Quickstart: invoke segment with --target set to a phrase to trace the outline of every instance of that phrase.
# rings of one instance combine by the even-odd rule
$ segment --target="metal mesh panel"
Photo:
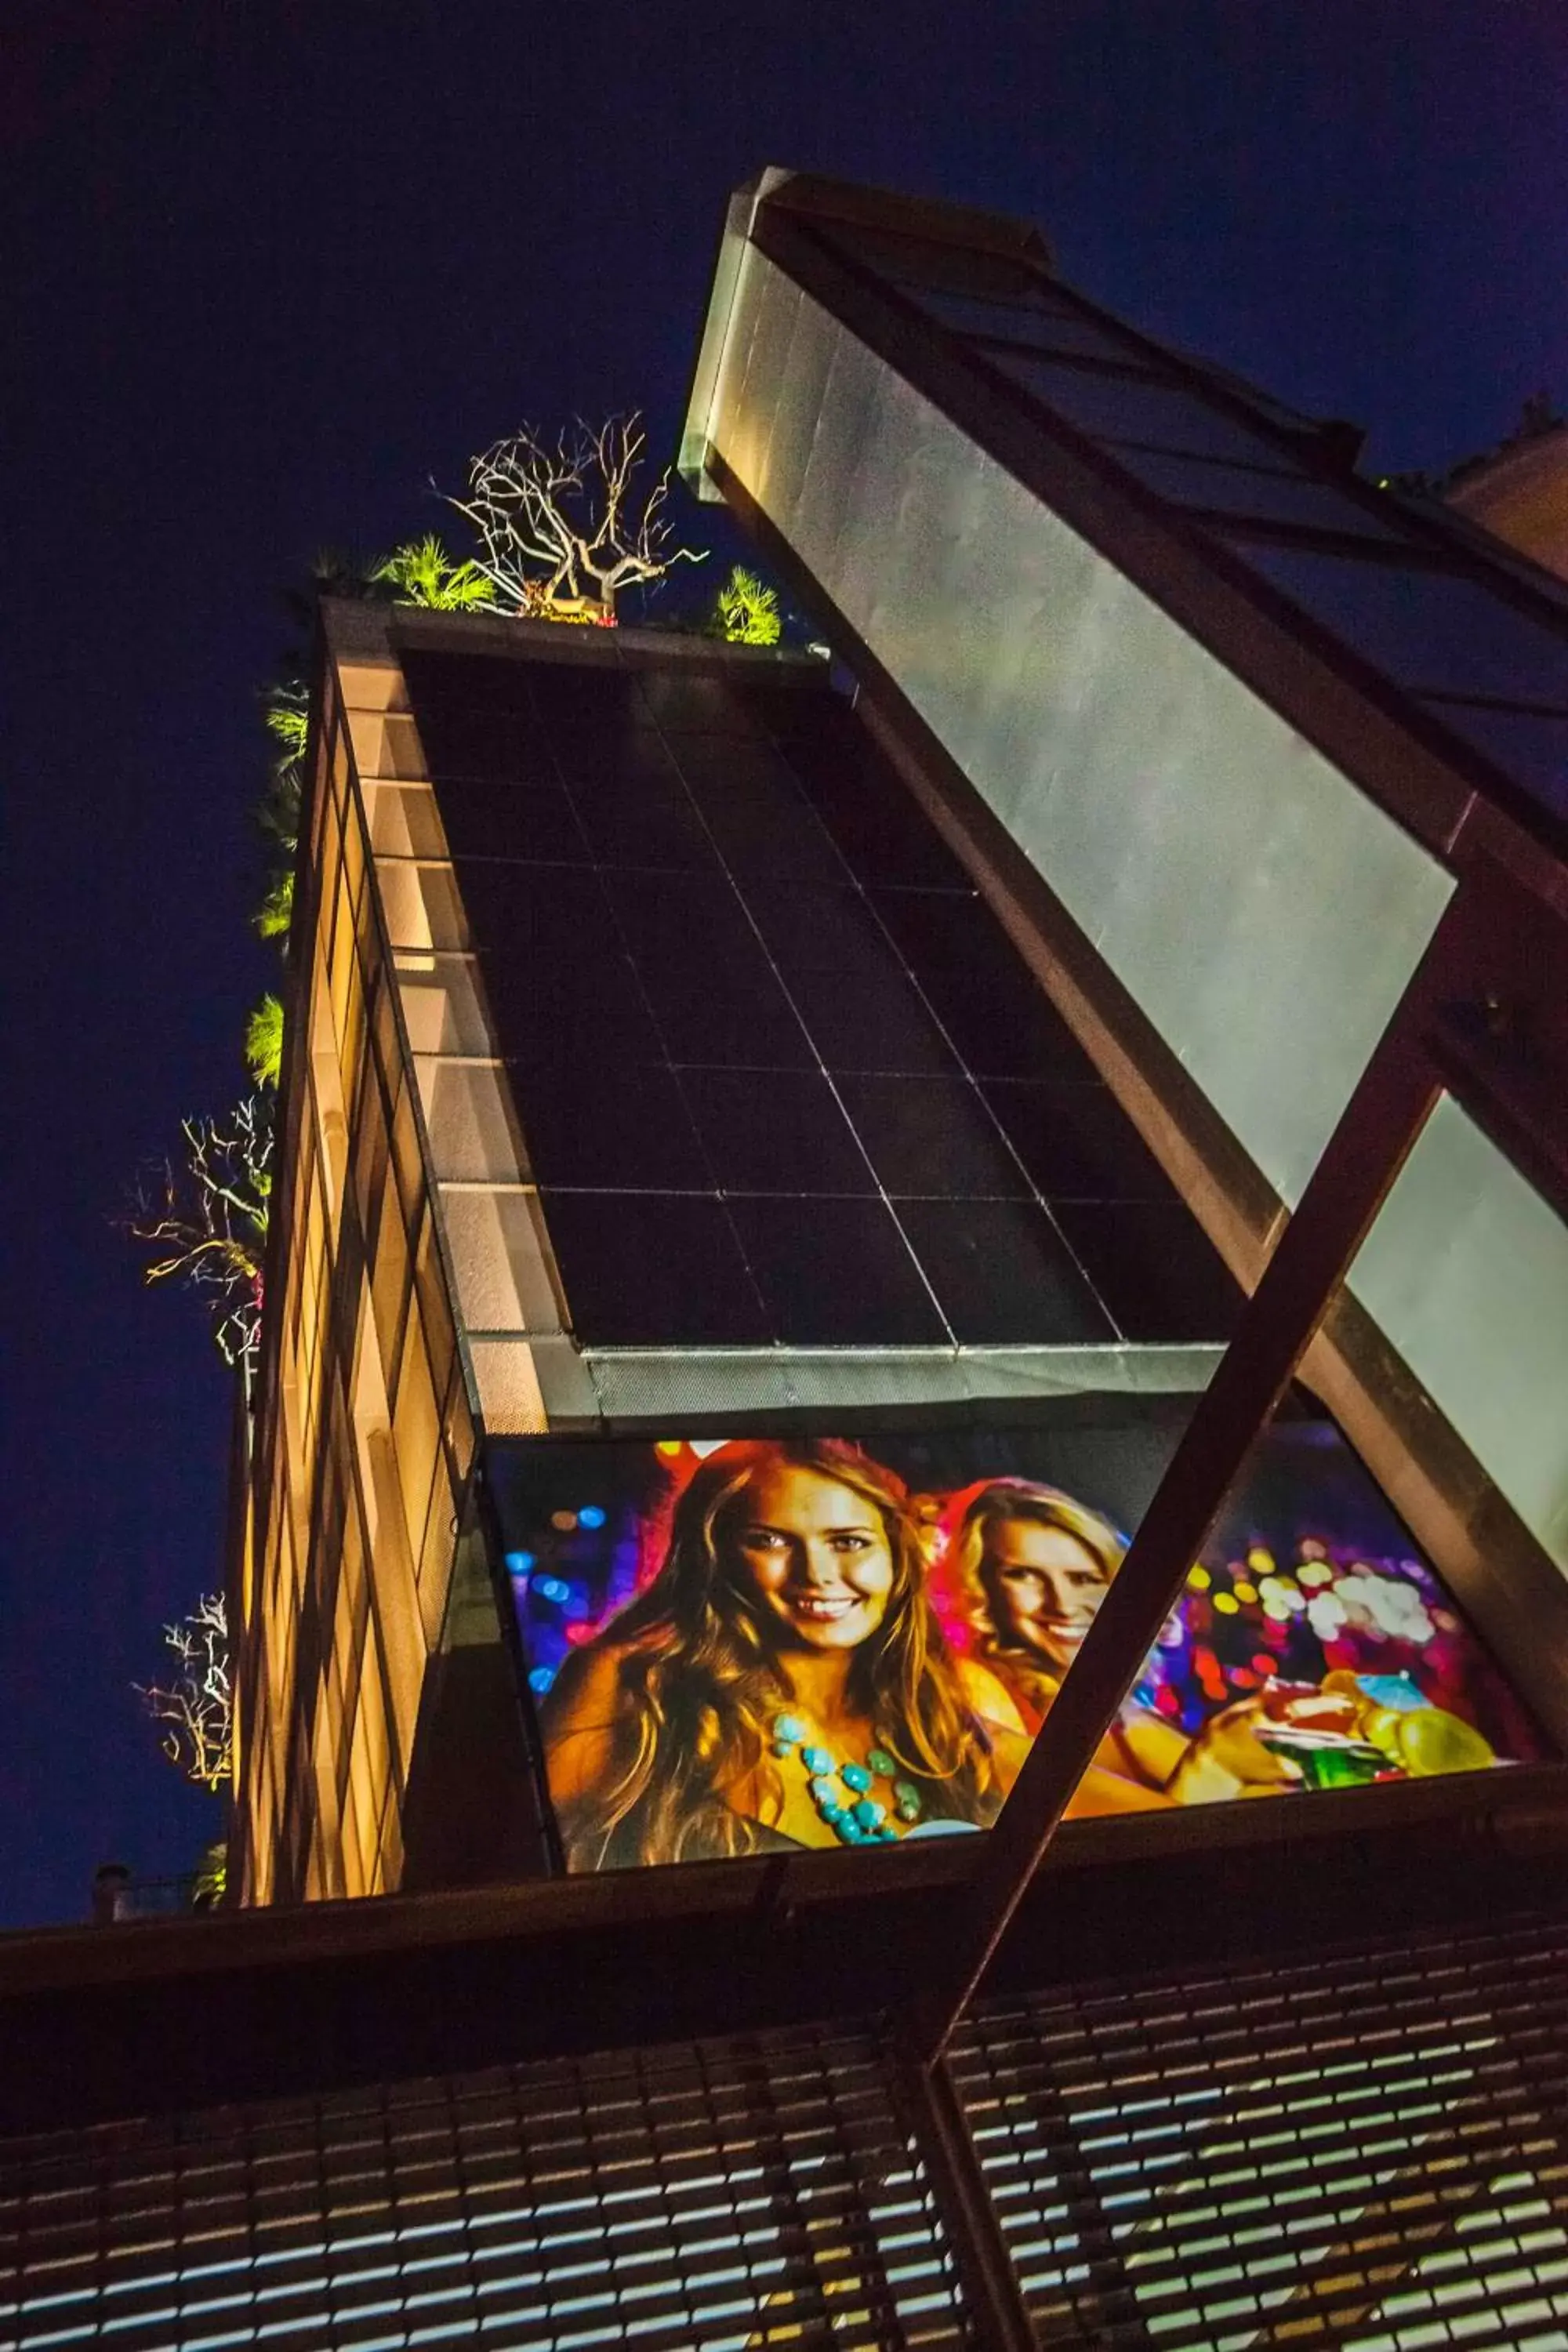
[[[1447,2345],[1563,2352],[1568,2334],[1568,1932],[1532,1926],[1500,1936],[1446,1940],[1274,1969],[1043,1997],[987,2010],[967,2028],[952,2062],[983,2166],[1042,2345],[1159,2347],[1161,2351],[1420,2352]]]
[[[102,2341],[137,2352],[249,2345],[362,2352],[455,2340],[538,2352],[614,2344],[669,2347],[962,2346],[967,2339],[921,2169],[891,2112],[879,2048],[865,2035],[847,2032],[678,2048],[395,2085],[330,2099],[246,2107],[13,2143],[0,2148],[0,2344],[30,2351]]]

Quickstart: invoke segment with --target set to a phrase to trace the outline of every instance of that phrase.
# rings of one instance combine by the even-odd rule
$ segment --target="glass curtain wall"
[[[1144,1348],[1221,1340],[1236,1309],[1224,1268],[970,881],[841,695],[738,666],[491,657],[407,651],[404,662],[433,787],[375,787],[378,866],[415,1041],[420,1066],[466,1322],[477,1342],[555,1326],[543,1237],[573,1332],[584,1348]],[[482,1053],[481,997],[527,1139],[527,1178],[498,1062]]]

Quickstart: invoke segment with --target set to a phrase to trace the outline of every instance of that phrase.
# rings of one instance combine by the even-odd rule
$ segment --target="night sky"
[[[1068,277],[1154,334],[1221,361],[1309,410],[1363,423],[1375,468],[1438,467],[1500,437],[1537,389],[1568,400],[1568,26],[1556,5],[1438,0],[1052,0],[664,8],[652,0],[548,9],[534,0],[94,1],[12,4],[0,79],[8,262],[4,677],[8,964],[5,1644],[0,1717],[0,1926],[81,1917],[94,1864],[113,1856],[149,1876],[189,1869],[219,1817],[162,1761],[128,1685],[158,1669],[160,1624],[219,1581],[228,1388],[194,1301],[140,1290],[137,1259],[109,1222],[140,1162],[169,1147],[182,1110],[225,1108],[245,1087],[237,1039],[272,965],[247,929],[264,861],[249,816],[266,760],[256,700],[289,635],[276,593],[325,541],[375,551],[441,520],[427,478],[458,488],[466,455],[516,425],[642,404],[661,456],[673,450],[727,192],[769,161],[1025,215],[1045,226]]]

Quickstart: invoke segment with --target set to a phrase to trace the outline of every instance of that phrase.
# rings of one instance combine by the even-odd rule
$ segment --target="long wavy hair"
[[[960,1606],[972,1633],[973,1656],[994,1670],[1042,1719],[1059,1690],[1064,1675],[1020,1639],[999,1607],[999,1591],[990,1556],[991,1532],[1000,1525],[1021,1521],[1068,1534],[1081,1546],[1109,1584],[1117,1573],[1126,1551],[1126,1541],[1105,1518],[1061,1490],[1020,1479],[998,1479],[984,1486],[963,1513],[949,1549],[949,1565]]]
[[[604,1786],[563,1811],[561,1825],[569,1860],[578,1869],[742,1853],[757,1848],[756,1827],[726,1802],[726,1790],[751,1776],[776,1803],[783,1789],[771,1752],[769,1724],[791,1689],[773,1636],[729,1550],[748,1488],[766,1470],[797,1466],[851,1489],[875,1509],[892,1559],[892,1581],[882,1620],[850,1656],[848,1697],[906,1777],[920,1783],[927,1815],[987,1823],[1001,1803],[987,1735],[966,1704],[954,1660],[926,1596],[926,1562],[902,1484],[858,1446],[839,1440],[737,1441],[714,1451],[695,1472],[674,1509],[668,1554],[650,1584],[576,1654],[584,1661],[608,1645],[619,1653],[616,1760]],[[567,1668],[553,1695],[567,1698],[581,1669]]]

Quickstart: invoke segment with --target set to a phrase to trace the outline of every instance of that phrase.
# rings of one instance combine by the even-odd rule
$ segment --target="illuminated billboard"
[[[1175,1440],[1170,1427],[1135,1419],[1039,1426],[875,1432],[857,1437],[524,1441],[494,1448],[491,1469],[552,1801],[569,1867],[581,1870],[926,1837],[983,1828],[994,1820],[1089,1626]],[[1542,1756],[1541,1738],[1477,1638],[1331,1425],[1305,1419],[1276,1425],[1226,1508],[1070,1810],[1076,1815],[1148,1811],[1479,1769]]]

